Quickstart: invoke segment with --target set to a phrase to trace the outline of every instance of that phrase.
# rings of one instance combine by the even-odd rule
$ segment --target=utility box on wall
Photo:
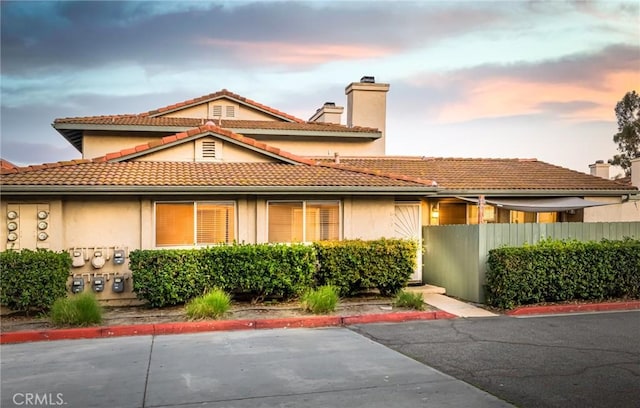
[[[48,203],[36,204],[14,204],[8,203],[6,211],[7,224],[6,229],[7,237],[6,248],[15,250],[24,249],[29,249],[33,250],[41,248],[46,249],[50,248],[49,232],[50,228],[50,207]]]

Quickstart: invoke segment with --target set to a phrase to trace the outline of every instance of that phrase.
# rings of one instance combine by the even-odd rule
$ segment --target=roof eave
[[[449,189],[442,187],[437,196],[445,197],[466,196],[476,197],[480,195],[497,197],[498,196],[522,197],[539,196],[625,196],[637,194],[638,190],[614,190],[592,189]]]
[[[52,186],[11,185],[0,187],[1,194],[19,195],[23,196],[36,194],[41,195],[151,195],[168,194],[180,196],[197,194],[202,195],[247,194],[257,195],[278,194],[287,194],[357,195],[398,195],[421,196],[436,194],[437,188],[424,186],[408,187],[344,186],[90,186],[84,185],[62,186],[58,185]]]
[[[294,137],[298,136],[303,137],[324,137],[347,138],[352,138],[376,140],[382,137],[382,132],[365,132],[321,130],[323,131],[305,130],[271,129],[247,128],[237,128],[224,126],[224,121],[221,127],[243,135],[262,136],[285,136]]]

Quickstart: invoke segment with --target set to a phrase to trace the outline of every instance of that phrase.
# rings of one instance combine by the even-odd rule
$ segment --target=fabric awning
[[[501,208],[512,210],[527,212],[548,212],[565,211],[612,204],[587,200],[577,197],[565,197],[543,198],[490,198],[485,198],[485,203]],[[463,200],[478,203],[478,198],[456,197]]]

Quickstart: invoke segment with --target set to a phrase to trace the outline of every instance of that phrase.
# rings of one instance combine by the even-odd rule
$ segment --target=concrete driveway
[[[69,407],[395,407],[506,407],[510,405],[489,394],[422,364],[347,329],[329,328],[200,333],[184,335],[127,337],[104,339],[59,341],[5,345],[1,346],[1,407],[34,406],[33,402],[41,402],[40,406],[64,404]]]

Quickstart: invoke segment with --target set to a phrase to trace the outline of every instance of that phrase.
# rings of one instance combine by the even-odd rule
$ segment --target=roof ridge
[[[140,113],[139,116],[155,116],[167,112],[173,111],[178,109],[223,96],[227,96],[271,113],[275,115],[288,119],[294,122],[302,123],[306,122],[304,120],[279,110],[260,103],[251,99],[247,98],[223,88],[222,90],[212,93],[162,107],[146,112]]]
[[[315,165],[315,161],[301,156],[296,155],[248,137],[233,132],[215,125],[212,120],[203,125],[192,128],[186,131],[163,137],[162,139],[153,141],[143,144],[113,152],[91,159],[94,162],[107,162],[145,151],[154,148],[169,144],[201,134],[208,132],[212,132],[232,139],[242,144],[252,146],[260,150],[273,154],[282,158],[302,164]]]
[[[16,166],[12,168],[1,168],[0,174],[24,173],[47,169],[54,168],[73,166],[83,164],[91,163],[91,160],[85,159],[74,159],[72,160],[62,161],[32,165],[24,166]]]
[[[395,180],[407,181],[430,186],[437,187],[438,183],[434,180],[423,179],[418,177],[414,177],[397,173],[389,172],[384,172],[379,170],[371,169],[364,167],[359,167],[337,163],[330,163],[316,162],[316,166],[334,168],[366,174],[376,176],[383,177]]]

